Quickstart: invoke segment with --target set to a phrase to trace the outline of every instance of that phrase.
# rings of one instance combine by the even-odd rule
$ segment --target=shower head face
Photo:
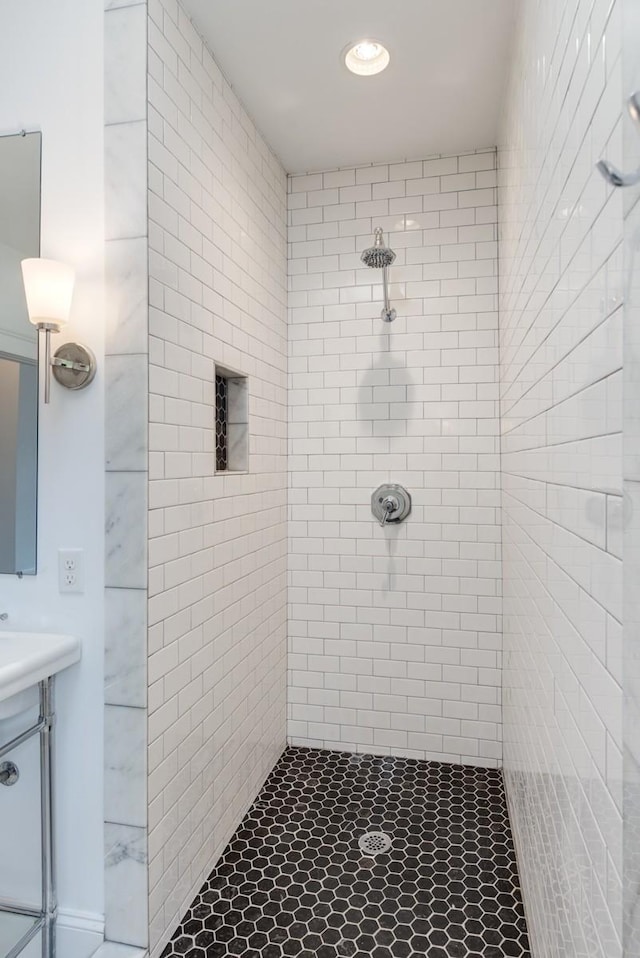
[[[368,249],[363,252],[361,258],[367,267],[378,269],[390,266],[394,261],[397,255],[391,249],[384,247],[380,248],[375,246]]]
[[[375,231],[375,239],[374,246],[365,250],[361,255],[361,259],[367,267],[379,269],[390,266],[394,262],[396,255],[394,251],[386,247],[383,240],[383,231],[379,226]]]

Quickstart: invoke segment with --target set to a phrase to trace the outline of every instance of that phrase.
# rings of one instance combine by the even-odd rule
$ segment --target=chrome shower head
[[[394,261],[396,257],[395,252],[385,246],[383,239],[383,229],[378,226],[375,230],[375,237],[374,246],[365,250],[361,255],[361,259],[367,267],[379,269],[390,266]]]
[[[392,322],[396,317],[396,310],[391,308],[389,298],[387,268],[394,262],[396,255],[394,251],[386,247],[383,240],[383,231],[381,227],[375,228],[375,235],[374,246],[365,250],[360,257],[367,267],[383,270],[384,307],[381,314],[381,318],[386,322]]]

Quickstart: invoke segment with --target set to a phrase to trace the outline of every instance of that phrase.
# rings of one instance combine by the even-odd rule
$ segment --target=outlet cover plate
[[[82,594],[84,591],[84,551],[79,549],[62,549],[58,551],[58,568],[59,592],[67,594]]]

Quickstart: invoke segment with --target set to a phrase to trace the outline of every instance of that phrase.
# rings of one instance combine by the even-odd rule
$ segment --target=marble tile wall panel
[[[499,234],[504,606],[503,730],[505,775],[533,953],[538,958],[621,958],[622,795],[622,711],[621,666],[622,567],[622,196],[607,186],[594,167],[602,156],[620,163],[622,89],[620,55],[622,33],[619,0],[524,0],[516,36],[510,84],[499,147]]]
[[[106,822],[105,827],[105,936],[107,940],[118,941],[123,934],[128,939],[127,944],[145,947],[148,939],[148,917],[146,905],[147,881],[147,827],[136,827]]]
[[[285,746],[286,640],[286,375],[287,353],[286,276],[286,175],[253,125],[185,12],[175,0],[153,0],[148,11],[150,336],[149,451],[149,881],[151,954],[157,957]],[[214,365],[248,376],[249,461],[246,474],[215,473]]]
[[[148,343],[147,111],[146,92],[147,31],[147,2],[120,4],[111,0],[105,6],[105,140],[107,333],[106,339],[106,494],[105,797],[105,932],[109,941],[146,948],[148,941],[147,803],[146,799],[147,687],[146,664],[147,634]]]
[[[147,700],[146,655],[146,642],[140,642],[140,631],[146,634],[147,612],[147,597],[145,589],[124,588],[120,589],[108,589],[106,595],[105,701],[107,705],[126,706],[145,709]]]

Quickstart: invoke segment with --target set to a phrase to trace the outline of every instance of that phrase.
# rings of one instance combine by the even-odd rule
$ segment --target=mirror
[[[0,136],[0,574],[36,574],[38,377],[37,353],[37,330],[29,323],[19,261],[24,258],[40,256],[40,193],[41,133]]]

